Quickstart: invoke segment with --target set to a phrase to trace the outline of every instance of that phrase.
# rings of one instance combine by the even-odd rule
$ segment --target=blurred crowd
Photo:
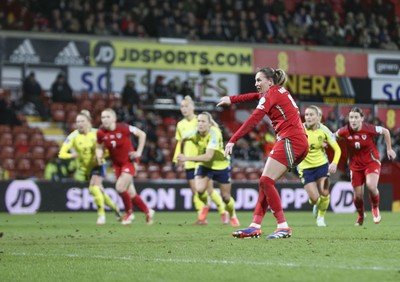
[[[52,1],[30,0],[8,0],[0,2],[0,30],[13,30],[62,33],[85,34],[104,36],[123,36],[149,38],[169,37],[176,38],[184,38],[190,40],[226,41],[254,43],[338,46],[397,50],[400,46],[400,29],[399,0],[376,0],[372,1],[360,0],[246,0],[194,0],[190,1],[178,0],[68,0]]]

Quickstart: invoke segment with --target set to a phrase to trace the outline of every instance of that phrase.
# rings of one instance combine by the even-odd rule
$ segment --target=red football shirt
[[[124,123],[117,123],[115,130],[110,131],[104,128],[105,127],[100,127],[97,133],[97,144],[103,144],[109,150],[110,156],[112,160],[114,165],[122,166],[127,163],[131,162],[129,158],[129,152],[134,151],[130,136],[136,133],[137,128],[128,124]]]
[[[235,143],[239,139],[248,133],[252,128],[258,124],[265,115],[269,117],[274,128],[278,140],[288,137],[302,134],[306,135],[305,130],[302,124],[298,107],[290,94],[283,86],[275,85],[270,88],[264,96],[258,93],[253,93],[243,94],[236,96],[231,96],[230,99],[232,103],[245,102],[259,100],[258,106],[257,107],[246,121],[232,137],[229,142]]]
[[[350,126],[345,126],[341,128],[336,132],[336,136],[345,140],[348,151],[349,156],[349,168],[352,170],[363,170],[372,162],[380,162],[380,157],[376,146],[374,141],[374,137],[383,133],[382,131],[382,127],[371,124],[363,123],[360,131],[356,131],[352,130]]]

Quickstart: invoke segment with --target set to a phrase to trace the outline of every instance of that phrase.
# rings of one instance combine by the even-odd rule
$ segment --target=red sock
[[[122,193],[119,193],[122,199],[124,204],[126,214],[127,213],[132,213],[133,211],[133,209],[130,195],[129,195],[128,191],[126,191]]]
[[[373,196],[370,194],[369,195],[370,202],[372,207],[375,208],[379,207],[380,199],[380,194],[378,193],[377,195]]]
[[[261,224],[266,212],[268,207],[268,203],[266,197],[266,196],[261,186],[260,185],[258,199],[253,215],[253,219],[252,222],[258,224],[262,225]]]
[[[137,194],[133,199],[132,197],[132,202],[135,206],[139,207],[137,208],[139,209],[145,213],[147,213],[149,210],[148,206],[145,204],[141,197]]]
[[[364,200],[363,198],[359,199],[358,198],[354,198],[353,201],[357,211],[359,215],[360,216],[364,216]]]
[[[275,183],[272,179],[266,176],[262,176],[260,179],[260,186],[263,190],[266,196],[266,199],[274,216],[275,217],[278,224],[286,222],[285,216],[281,205],[281,200],[278,192],[274,185]]]

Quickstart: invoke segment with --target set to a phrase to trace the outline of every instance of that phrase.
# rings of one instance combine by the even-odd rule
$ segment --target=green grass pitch
[[[380,225],[373,224],[370,211],[363,226],[355,227],[356,214],[326,214],[327,228],[316,228],[312,212],[287,212],[286,216],[293,230],[293,237],[288,239],[268,240],[263,238],[275,229],[274,219],[270,213],[265,216],[263,227],[263,236],[258,239],[235,239],[230,235],[234,228],[220,224],[219,217],[215,211],[209,213],[209,224],[205,226],[194,226],[195,213],[179,212],[156,212],[156,223],[151,226],[146,226],[143,213],[137,212],[135,222],[130,226],[121,226],[111,213],[107,213],[107,224],[103,226],[95,226],[96,213],[39,213],[35,215],[16,215],[0,214],[0,281],[169,281],[323,281],[400,281],[400,214],[383,212]],[[238,216],[244,228],[251,222],[252,212],[239,212]]]

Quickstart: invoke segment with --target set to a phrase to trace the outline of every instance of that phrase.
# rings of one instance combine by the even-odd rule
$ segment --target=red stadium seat
[[[13,146],[4,146],[0,148],[0,159],[14,158],[15,150]]]
[[[31,157],[33,160],[40,159],[42,160],[45,159],[45,151],[46,151],[44,147],[42,146],[35,146],[31,148]]]
[[[15,170],[16,168],[16,164],[15,159],[11,158],[6,158],[8,159],[3,159],[2,162],[2,167],[7,170]]]
[[[64,110],[62,109],[57,109],[51,112],[52,120],[55,122],[64,122],[66,117],[66,114]]]

